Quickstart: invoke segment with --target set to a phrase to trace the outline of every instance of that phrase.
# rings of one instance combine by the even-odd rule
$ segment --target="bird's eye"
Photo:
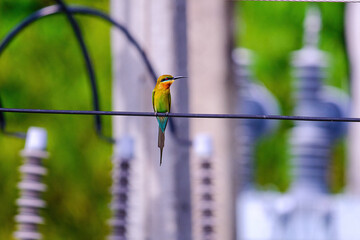
[[[168,80],[168,77],[166,77],[165,80]]]

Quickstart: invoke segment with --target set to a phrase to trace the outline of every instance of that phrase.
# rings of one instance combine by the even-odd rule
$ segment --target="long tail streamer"
[[[158,146],[160,149],[160,167],[162,163],[162,156],[163,150],[165,139],[165,135],[161,128],[159,126],[158,142]]]

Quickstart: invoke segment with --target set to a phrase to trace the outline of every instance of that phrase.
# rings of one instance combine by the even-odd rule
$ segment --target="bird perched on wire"
[[[170,87],[175,80],[183,78],[187,78],[182,76],[173,77],[172,75],[161,75],[158,79],[155,87],[152,93],[152,101],[154,112],[161,113],[169,113],[171,106],[171,100]],[[162,163],[162,156],[165,138],[165,131],[167,124],[168,120],[168,116],[157,116],[157,120],[159,125],[158,142],[158,146],[160,149],[160,166]]]

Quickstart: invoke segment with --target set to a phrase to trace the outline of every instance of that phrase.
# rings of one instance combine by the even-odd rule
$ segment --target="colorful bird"
[[[155,87],[152,93],[152,101],[154,112],[163,113],[169,113],[171,106],[171,100],[170,87],[176,79],[186,78],[182,76],[173,77],[172,75],[161,75],[158,79]],[[160,149],[160,166],[162,163],[162,156],[165,138],[165,130],[167,125],[168,117],[162,117],[158,116],[157,119],[159,125],[158,142],[158,146]]]

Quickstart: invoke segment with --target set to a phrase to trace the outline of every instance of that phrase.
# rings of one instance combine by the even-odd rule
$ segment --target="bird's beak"
[[[177,76],[172,79],[174,80],[185,78],[189,78],[186,76]]]

